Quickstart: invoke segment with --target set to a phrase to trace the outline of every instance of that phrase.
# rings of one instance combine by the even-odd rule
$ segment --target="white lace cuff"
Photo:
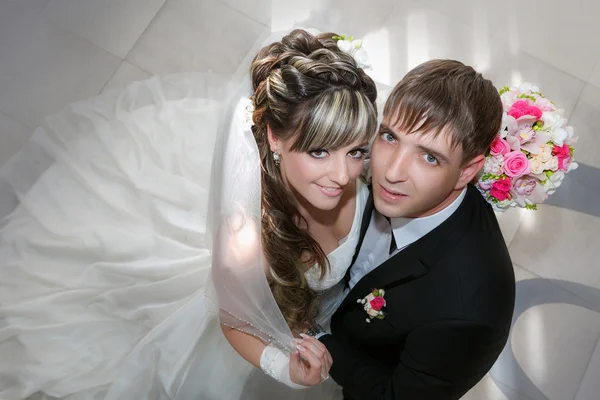
[[[309,387],[292,382],[289,371],[289,356],[287,355],[274,345],[271,344],[263,350],[260,361],[260,365],[263,372],[272,378],[294,389],[306,389]]]

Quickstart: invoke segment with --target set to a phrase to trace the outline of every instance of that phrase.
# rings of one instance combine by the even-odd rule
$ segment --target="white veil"
[[[260,237],[261,209],[261,167],[258,149],[249,125],[243,116],[245,105],[242,95],[249,86],[249,80],[240,86],[239,100],[235,105],[234,118],[223,123],[228,126],[228,134],[219,138],[213,163],[209,208],[209,227],[213,239],[212,246],[212,262],[211,275],[213,284],[207,292],[207,296],[217,304],[221,323],[253,335],[268,343],[275,341],[281,347],[291,349],[292,334],[274,299],[267,281]]]

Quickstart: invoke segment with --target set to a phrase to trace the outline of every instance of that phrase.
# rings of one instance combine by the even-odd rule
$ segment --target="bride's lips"
[[[379,184],[379,192],[381,197],[385,200],[395,202],[407,197],[408,196],[404,194],[390,189],[388,189],[383,186]]]
[[[327,187],[316,184],[316,185],[322,193],[329,197],[339,197],[342,193],[342,188],[337,188]]]

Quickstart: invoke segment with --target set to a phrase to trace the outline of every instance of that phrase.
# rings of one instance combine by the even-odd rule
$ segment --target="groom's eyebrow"
[[[379,132],[384,131],[387,133],[391,134],[396,139],[398,139],[398,135],[389,127],[383,123],[380,124]]]
[[[450,164],[449,158],[441,152],[432,148],[428,147],[424,145],[418,145],[417,147],[422,151],[429,154],[433,155],[439,161]],[[397,141],[399,136],[390,128],[386,124],[382,123],[380,125],[380,131],[384,131],[389,134],[393,136]]]
[[[417,147],[424,152],[434,156],[438,161],[441,161],[445,163],[450,163],[449,158],[447,157],[442,153],[438,151],[423,145],[418,145]]]

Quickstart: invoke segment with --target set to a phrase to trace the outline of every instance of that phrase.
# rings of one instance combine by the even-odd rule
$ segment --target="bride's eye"
[[[319,159],[325,158],[328,154],[329,153],[325,150],[321,149],[316,149],[318,150],[314,150],[309,153],[312,157]]]
[[[368,149],[362,148],[360,149],[355,149],[349,152],[348,155],[352,158],[356,159],[360,159],[364,157],[368,153]]]

